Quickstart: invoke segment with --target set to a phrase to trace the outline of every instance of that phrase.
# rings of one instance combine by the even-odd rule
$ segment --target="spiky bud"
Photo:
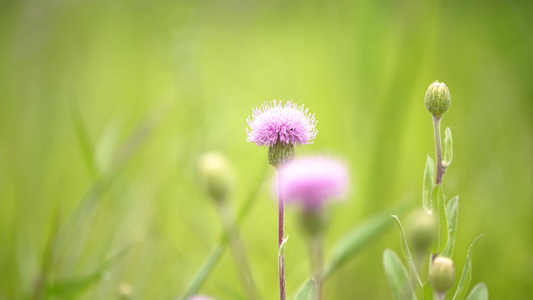
[[[270,164],[276,168],[279,167],[285,163],[293,160],[295,156],[294,145],[289,143],[279,142],[269,147],[268,154],[268,159]]]
[[[218,201],[219,201],[225,198],[232,185],[232,172],[229,163],[223,155],[217,152],[208,152],[200,157],[198,164],[198,171],[200,182],[201,184],[211,197]]]
[[[452,287],[455,277],[455,270],[453,261],[449,258],[441,256],[439,256],[434,259],[430,269],[429,277],[429,281],[432,287],[436,293],[440,293],[442,294]]]
[[[425,105],[428,110],[436,117],[441,117],[443,113],[447,111],[450,105],[451,101],[451,96],[448,88],[445,84],[441,82],[436,81],[431,84],[428,88],[426,92],[425,99]]]

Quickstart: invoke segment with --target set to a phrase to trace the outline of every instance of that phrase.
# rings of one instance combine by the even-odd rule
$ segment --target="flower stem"
[[[321,300],[322,294],[322,289],[323,267],[323,242],[320,234],[316,234],[315,236],[311,237],[311,250],[310,248],[311,254],[311,266],[314,273],[314,277],[316,281],[317,287],[317,300]]]
[[[445,293],[435,293],[435,300],[445,300]]]
[[[284,259],[284,251],[280,251],[280,248],[282,245],[284,237],[284,200],[282,194],[280,190],[278,190],[278,270],[279,280],[280,296],[280,300],[286,300],[285,285],[285,280]],[[279,171],[277,171],[278,183],[278,187],[280,186],[281,182],[282,173]]]
[[[233,215],[226,201],[223,199],[217,203],[219,211],[232,254],[239,270],[239,274],[246,293],[248,295],[248,299],[255,300],[260,299],[254,279],[247,260],[246,254],[242,240],[235,226]]]
[[[444,174],[445,170],[442,161],[442,152],[440,132],[440,123],[441,117],[439,116],[433,116],[433,122],[435,142],[436,162],[436,172],[435,185],[441,185],[442,183],[442,178]]]

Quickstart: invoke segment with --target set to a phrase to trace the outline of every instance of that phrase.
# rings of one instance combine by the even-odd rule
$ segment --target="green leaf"
[[[409,248],[405,232],[403,227],[399,219],[396,215],[392,215],[392,217],[396,220],[400,230],[401,234],[401,239],[400,237],[403,252],[404,256],[408,262],[411,271],[411,275],[415,276],[421,288],[422,287],[423,287],[422,281],[421,281],[416,267],[410,251]]]
[[[458,220],[458,196],[454,196],[448,203],[446,209],[446,213],[449,229],[449,238],[447,246],[445,250],[443,251],[442,255],[450,258],[452,257],[454,248],[457,228]]]
[[[46,289],[47,296],[61,296],[69,298],[79,293],[84,291],[88,288],[94,283],[101,279],[105,272],[117,262],[122,258],[123,258],[125,254],[131,250],[133,245],[126,245],[115,253],[108,259],[101,264],[97,269],[87,275],[83,277],[64,280],[48,285]]]
[[[473,242],[470,247],[467,255],[465,263],[459,283],[453,298],[455,300],[460,300],[464,299],[469,287],[471,281],[472,273],[472,262],[471,260],[472,252],[476,246],[481,236],[478,236]]]
[[[471,292],[467,298],[467,300],[487,300],[489,299],[489,295],[487,287],[484,282],[480,282],[482,283],[479,283],[473,288]]]
[[[432,212],[431,192],[433,188],[435,180],[435,165],[431,157],[427,156],[426,164],[424,174],[423,184],[422,197],[423,206],[424,210],[428,213]]]
[[[423,299],[426,300],[433,300],[434,298],[434,292],[428,280],[424,283],[423,290]]]
[[[381,212],[360,224],[359,224],[340,239],[334,246],[330,257],[329,262],[326,266],[324,274],[324,278],[328,277],[333,272],[337,270],[345,261],[368,245],[386,231],[393,223],[393,221],[390,217],[391,210],[392,211],[403,213],[412,205],[407,205],[394,210],[389,209],[385,212]]]
[[[446,215],[446,210],[444,196],[441,185],[436,185],[433,189],[431,196],[433,204],[435,202],[436,207],[438,231],[437,234],[438,239],[438,243],[436,251],[438,253],[442,253],[447,246],[449,235],[448,223]]]
[[[278,249],[278,258],[284,255],[284,251],[285,245],[288,240],[289,236],[287,234],[287,237],[283,239],[283,240]]]
[[[416,299],[416,296],[414,294],[411,283],[406,270],[404,266],[399,258],[393,250],[386,249],[383,256],[383,262],[386,274],[391,288],[393,293],[394,299],[399,300]]]
[[[308,279],[302,286],[299,290],[296,295],[293,299],[296,300],[316,300],[317,298],[317,284],[315,280],[316,279]]]
[[[453,157],[453,142],[451,130],[448,126],[445,131],[444,144],[444,154],[443,163],[445,167],[447,167],[451,164]]]

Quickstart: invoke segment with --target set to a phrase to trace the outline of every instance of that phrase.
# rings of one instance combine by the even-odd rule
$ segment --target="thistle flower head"
[[[344,164],[339,161],[325,157],[304,157],[282,166],[280,170],[279,191],[287,203],[298,203],[302,205],[305,210],[319,210],[326,201],[333,198],[340,199],[345,195],[348,183],[348,171]]]
[[[315,129],[316,122],[314,116],[308,113],[308,109],[304,109],[303,104],[299,109],[296,103],[289,101],[283,106],[281,101],[274,100],[271,102],[266,102],[259,108],[254,110],[251,118],[249,117],[247,121],[249,128],[246,129],[249,142],[253,142],[262,147],[270,147],[278,144],[293,145],[310,144],[315,137],[317,133]]]

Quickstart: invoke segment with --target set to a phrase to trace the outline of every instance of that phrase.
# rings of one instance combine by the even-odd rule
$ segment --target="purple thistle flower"
[[[255,143],[259,146],[270,147],[278,143],[289,145],[293,145],[310,144],[315,137],[317,132],[315,129],[316,122],[314,116],[308,113],[308,109],[304,109],[303,104],[299,109],[293,101],[289,101],[282,107],[282,101],[273,100],[272,102],[266,102],[258,109],[253,109],[252,118],[248,117],[247,122],[250,128],[245,129],[248,136],[248,141]]]
[[[286,203],[299,203],[307,210],[319,210],[328,199],[335,198],[339,199],[344,197],[346,193],[348,182],[348,172],[346,166],[340,161],[324,157],[304,157],[282,166],[280,170],[281,178],[279,182],[279,191],[283,196]]]

